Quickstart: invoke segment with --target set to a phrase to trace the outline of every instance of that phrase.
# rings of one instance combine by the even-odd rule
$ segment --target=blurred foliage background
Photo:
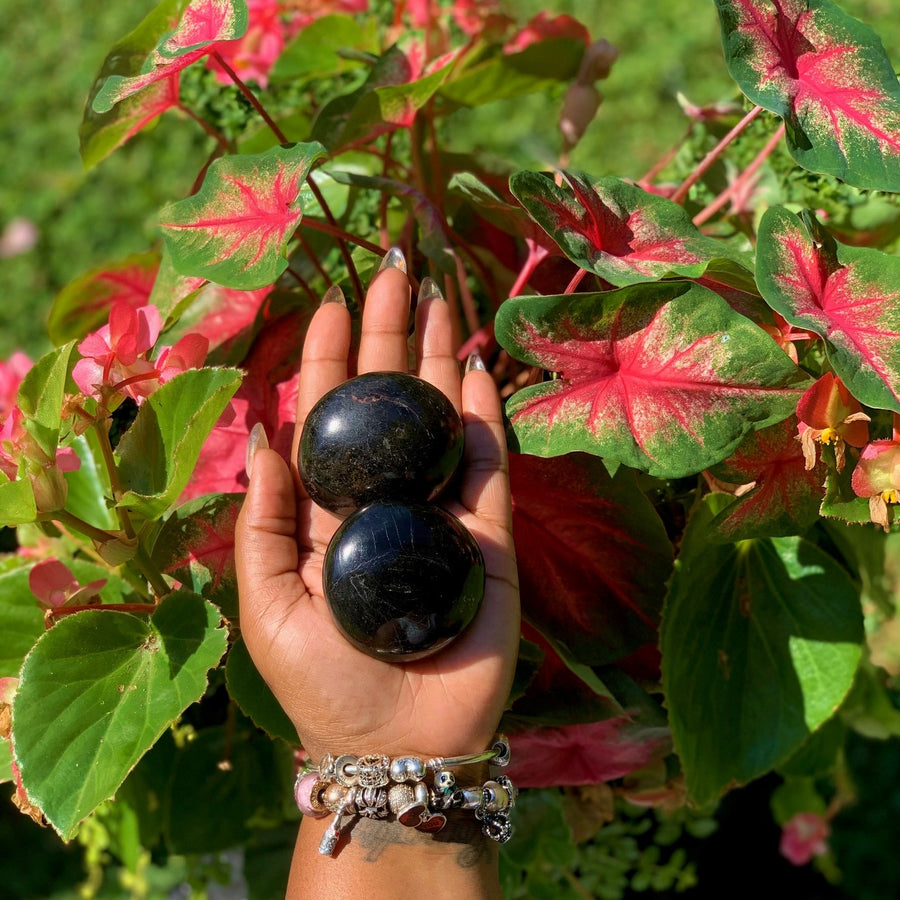
[[[44,324],[53,298],[62,287],[89,268],[147,249],[156,242],[155,217],[162,203],[185,196],[210,151],[210,139],[194,125],[168,113],[161,122],[86,174],[78,154],[78,128],[85,96],[110,46],[134,27],[154,4],[149,1],[97,5],[86,0],[0,0],[5,33],[0,46],[0,141],[4,151],[0,175],[0,236],[17,220],[34,224],[35,244],[28,250],[9,256],[0,238],[0,359],[21,348],[35,358],[49,347]],[[614,0],[509,0],[509,10],[523,21],[542,10],[576,15],[596,38],[606,37],[621,53],[609,79],[601,84],[605,102],[570,163],[594,175],[640,176],[678,140],[687,124],[675,96],[680,92],[696,105],[739,99],[722,61],[717,18],[712,0],[657,0],[627,4]],[[796,897],[877,900],[900,895],[900,865],[892,841],[900,805],[900,756],[897,739],[879,742],[857,739],[847,749],[859,801],[834,822],[833,848],[843,870],[842,886],[831,885],[814,869],[796,870],[777,855],[778,832],[768,808],[773,784],[766,780],[728,796],[718,810],[715,835],[694,838],[688,828],[680,839],[701,882],[684,897],[727,896],[756,896],[775,883]],[[517,166],[535,168],[554,166],[559,154],[558,116],[560,93],[535,96],[457,114],[446,131],[452,150],[485,150]],[[33,827],[8,803],[5,789],[0,800],[0,847],[9,865],[0,895],[15,898],[74,897],[85,870],[80,847],[63,848],[53,834]],[[535,808],[533,832],[524,831],[522,847],[545,869],[550,896],[562,897],[566,868],[572,866],[566,839],[556,846],[552,824],[560,795],[537,793],[528,803]],[[841,7],[876,28],[892,59],[900,61],[900,14],[895,0],[842,0]],[[600,852],[604,884],[610,882],[625,856],[642,859],[651,843],[644,826],[625,822],[619,835],[610,833]],[[185,871],[169,871],[152,896],[185,896]],[[626,883],[615,896],[637,896],[637,888]]]

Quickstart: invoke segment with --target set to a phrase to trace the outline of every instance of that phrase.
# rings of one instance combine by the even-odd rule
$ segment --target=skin
[[[461,379],[453,350],[451,321],[446,301],[437,297],[420,304],[416,314],[416,373],[444,391],[463,416],[466,446],[459,496],[442,503],[475,535],[485,558],[487,577],[484,604],[470,628],[444,651],[410,664],[385,663],[360,653],[341,636],[331,619],[322,590],[323,554],[341,519],[311,503],[295,470],[268,448],[253,453],[249,490],[237,525],[236,552],[242,634],[256,665],[296,727],[304,748],[315,761],[325,754],[382,752],[390,756],[444,757],[480,752],[491,745],[512,682],[519,641],[519,595],[512,535],[508,467],[499,396],[490,374],[473,368]],[[430,897],[499,897],[496,845],[484,838],[471,812],[453,811],[444,831],[429,836],[395,822],[357,818],[333,859],[316,853],[319,842],[332,817],[302,819],[287,893],[291,900],[353,896],[355,890],[370,898],[426,895]],[[365,302],[357,371],[408,371],[409,281],[400,269],[386,267],[372,282]],[[293,459],[305,417],[320,396],[348,378],[351,316],[343,303],[327,302],[315,314],[304,343]],[[465,786],[483,783],[486,771],[475,767],[459,776]]]

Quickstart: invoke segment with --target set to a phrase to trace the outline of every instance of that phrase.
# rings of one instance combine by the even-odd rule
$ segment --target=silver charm
[[[425,767],[420,759],[412,757],[400,757],[393,760],[390,765],[390,778],[394,783],[415,782],[421,782],[425,776]]]
[[[513,830],[508,813],[507,811],[496,813],[485,813],[480,815],[476,811],[476,818],[480,819],[482,823],[482,833],[490,839],[498,843],[506,843],[512,836]]]
[[[387,817],[390,811],[388,803],[388,793],[383,787],[357,787],[355,799],[356,809],[359,815],[374,819],[382,819]]]
[[[343,755],[334,760],[334,777],[338,782],[346,787],[354,787],[357,783],[358,762],[357,757],[350,755]]]
[[[356,783],[362,788],[378,788],[385,787],[390,781],[389,772],[390,760],[385,754],[369,754],[358,759],[356,771]]]

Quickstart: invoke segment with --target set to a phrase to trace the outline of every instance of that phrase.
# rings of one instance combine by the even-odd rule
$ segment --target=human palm
[[[466,446],[458,500],[444,504],[472,532],[483,552],[487,576],[484,603],[472,625],[451,645],[430,657],[406,664],[388,663],[365,655],[348,643],[336,628],[323,597],[322,572],[325,548],[341,520],[311,502],[297,476],[276,453],[262,448],[254,454],[249,491],[236,530],[236,549],[242,633],[255,663],[298,730],[303,747],[316,759],[324,752],[405,754],[450,756],[478,751],[488,745],[502,713],[514,671],[519,631],[519,603],[512,535],[507,464],[499,399],[490,375],[475,369],[460,380],[447,304],[438,297],[420,302],[416,314],[416,357],[418,374],[442,390],[463,414]],[[367,294],[357,368],[359,372],[408,370],[407,324],[409,313],[409,283],[403,271],[387,267],[376,278]],[[325,303],[314,316],[303,349],[294,450],[308,411],[326,391],[347,380],[351,317],[343,303]]]

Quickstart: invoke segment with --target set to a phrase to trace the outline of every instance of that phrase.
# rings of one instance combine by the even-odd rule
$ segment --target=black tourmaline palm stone
[[[475,617],[483,598],[486,577],[482,555],[473,537],[454,516],[437,506],[425,503],[374,502],[348,517],[336,532],[326,552],[323,574],[325,595],[333,617],[347,639],[366,654],[392,662],[407,662],[435,653],[460,634]]]
[[[393,372],[377,372],[357,376],[325,394],[308,415],[303,427],[298,458],[300,476],[313,502],[343,516],[374,500],[428,501],[435,499],[452,477],[462,457],[464,443],[462,421],[449,399],[438,388],[415,376]]]

